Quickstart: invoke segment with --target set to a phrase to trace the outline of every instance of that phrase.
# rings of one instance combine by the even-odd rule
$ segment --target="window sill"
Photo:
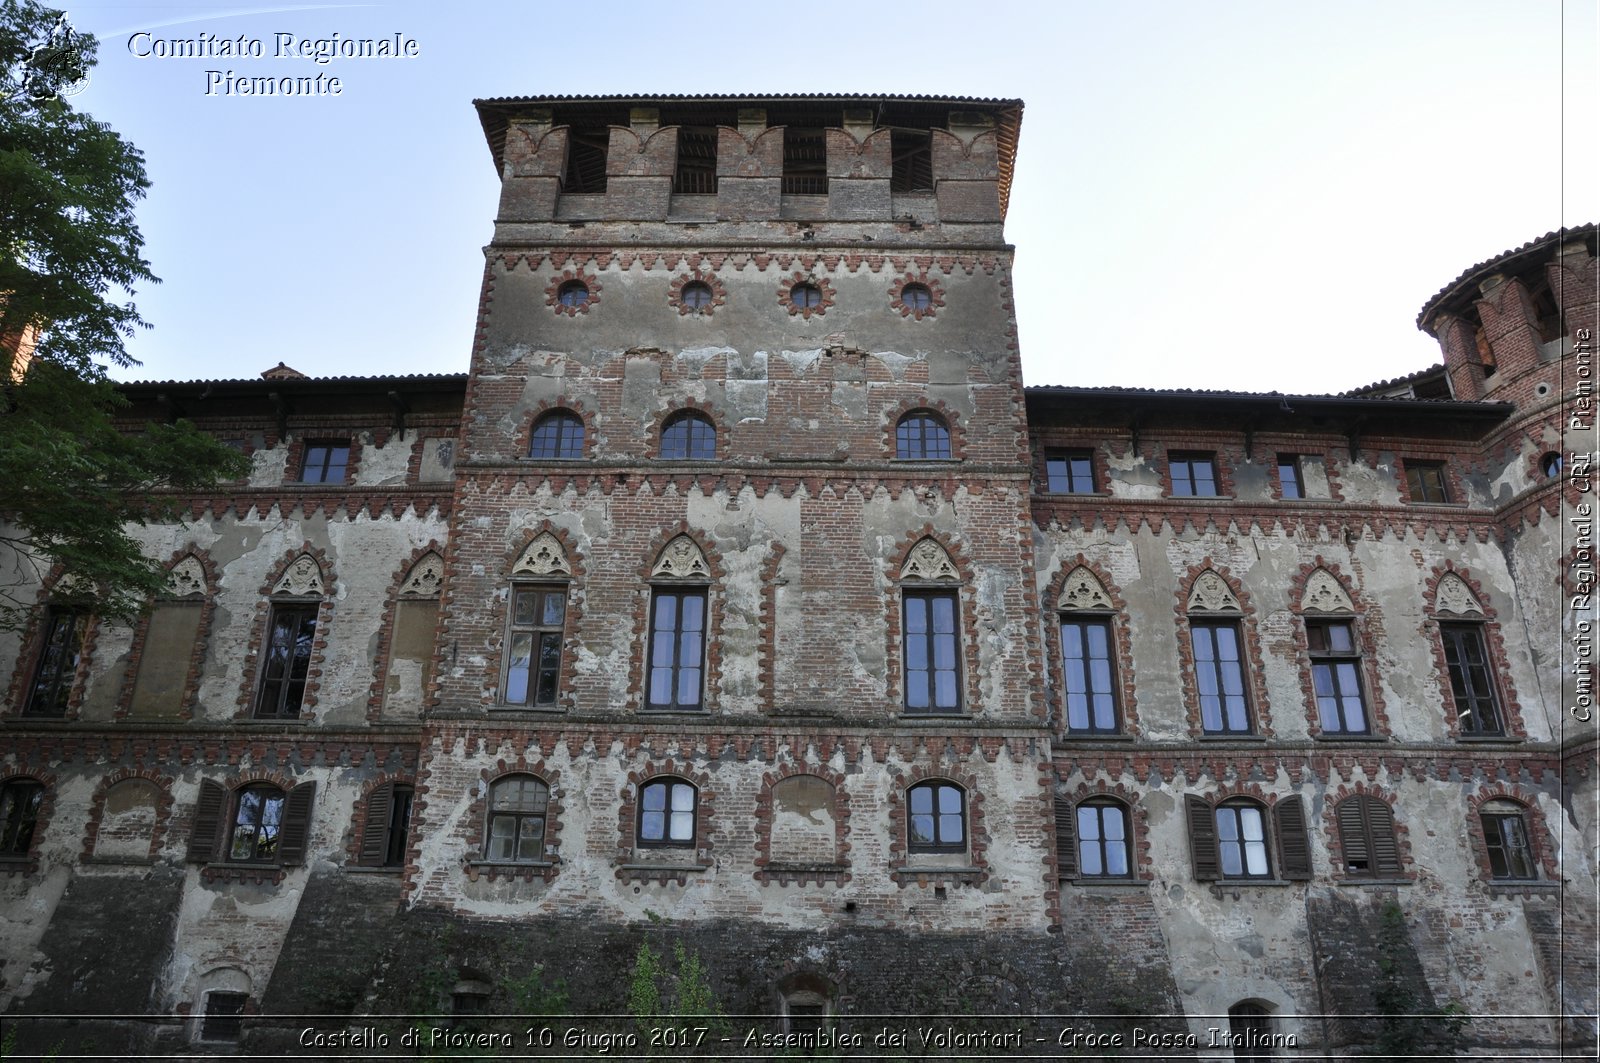
[[[251,716],[234,721],[237,726],[242,728],[263,729],[275,727],[304,728],[310,723],[309,719],[303,716],[289,717],[263,717]]]
[[[201,869],[202,878],[207,882],[220,881],[261,885],[276,885],[282,882],[286,874],[285,870],[280,864],[230,863],[209,863]]]
[[[1254,733],[1204,733],[1196,736],[1196,740],[1203,742],[1234,742],[1265,743],[1269,740],[1266,736]]]
[[[907,710],[901,714],[901,719],[909,721],[925,721],[958,720],[967,719],[968,715],[965,711],[959,710],[935,711],[923,711]]]
[[[25,874],[30,874],[37,870],[37,861],[33,856],[26,854],[5,854],[0,856],[0,874],[10,875]]]
[[[1522,737],[1503,735],[1474,735],[1456,735],[1455,741],[1467,744],[1523,744],[1528,740]]]
[[[466,867],[491,871],[514,872],[522,870],[542,870],[554,867],[554,863],[550,861],[497,861],[471,860],[466,862]],[[382,868],[369,870],[388,870],[403,871],[403,868]]]
[[[699,707],[659,707],[645,706],[640,712],[640,716],[661,717],[703,717],[711,715],[710,711],[703,706]]]
[[[1182,495],[1171,494],[1163,496],[1163,500],[1181,502],[1232,502],[1237,501],[1236,496],[1226,495]]]
[[[1070,885],[1085,890],[1094,890],[1105,889],[1113,891],[1122,891],[1130,889],[1143,889],[1149,886],[1149,881],[1134,877],[1097,877],[1080,876],[1072,878],[1063,878],[1059,881],[1065,885]]]
[[[908,865],[891,870],[891,875],[896,877],[909,876],[956,876],[966,878],[974,878],[986,874],[986,869],[973,866]]]
[[[658,873],[658,872],[679,873],[687,872],[694,873],[702,873],[711,869],[706,865],[694,864],[664,863],[628,863],[620,865],[619,870],[627,872]]]
[[[1389,888],[1414,884],[1411,878],[1390,876],[1365,878],[1346,875],[1341,878],[1334,878],[1335,885],[1348,887],[1383,888]]]
[[[1125,733],[1094,733],[1074,732],[1069,730],[1063,733],[1062,737],[1063,741],[1106,743],[1131,743],[1137,741],[1136,736]]]
[[[157,858],[153,856],[136,857],[132,856],[107,856],[91,854],[82,858],[82,863],[95,866],[128,866],[145,867],[152,866],[157,863]]]
[[[758,868],[754,877],[764,884],[791,885],[821,885],[828,882],[843,884],[851,878],[848,864],[823,864],[769,863]]]
[[[1392,739],[1387,735],[1332,732],[1319,732],[1311,735],[1312,741],[1324,742],[1388,743]]]
[[[1295,884],[1290,880],[1275,878],[1264,878],[1260,879],[1228,879],[1209,882],[1210,893],[1219,899],[1230,894],[1238,900],[1242,890],[1258,887],[1287,887]]]
[[[517,715],[524,715],[532,717],[547,717],[567,714],[567,709],[560,706],[530,706],[506,703],[491,706],[489,710],[490,715],[498,717]]]
[[[377,875],[398,876],[403,874],[406,870],[404,866],[379,866],[357,865],[345,865],[342,870],[347,874],[368,875]]]
[[[1553,895],[1559,893],[1563,887],[1563,883],[1546,880],[1490,880],[1485,883],[1490,893],[1497,896],[1536,895]]]

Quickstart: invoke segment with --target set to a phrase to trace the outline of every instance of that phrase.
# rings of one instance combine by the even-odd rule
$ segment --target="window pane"
[[[507,684],[505,700],[510,703],[521,704],[526,702],[529,677],[529,669],[532,650],[532,636],[528,633],[513,634],[507,678]]]

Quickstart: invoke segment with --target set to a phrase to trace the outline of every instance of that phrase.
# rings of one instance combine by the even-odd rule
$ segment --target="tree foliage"
[[[124,343],[144,323],[131,299],[135,286],[157,281],[145,259],[133,208],[149,186],[140,153],[108,127],[72,107],[59,91],[81,81],[95,61],[93,40],[74,36],[59,13],[29,0],[0,0],[0,388],[0,627],[17,627],[32,604],[32,587],[57,563],[75,575],[75,586],[94,597],[102,614],[126,618],[137,612],[162,581],[155,563],[143,556],[128,527],[164,516],[168,492],[198,488],[244,472],[244,458],[182,422],[144,426],[143,432],[119,430],[112,420],[126,405],[106,376],[108,366],[133,366]]]

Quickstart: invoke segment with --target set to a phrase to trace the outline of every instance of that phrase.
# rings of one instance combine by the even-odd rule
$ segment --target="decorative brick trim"
[[[714,272],[701,270],[697,268],[676,277],[670,283],[668,295],[668,305],[677,309],[679,315],[712,316],[716,308],[723,306],[726,300],[726,288]],[[699,308],[688,306],[683,302],[682,291],[685,286],[696,282],[706,285],[710,290],[712,298],[709,305]]]
[[[1459,577],[1473,593],[1483,610],[1482,622],[1466,618],[1459,622],[1481,624],[1491,665],[1491,680],[1497,687],[1507,738],[1525,739],[1527,735],[1511,674],[1508,656],[1495,609],[1485,588],[1468,570],[1448,559],[1433,568],[1424,588],[1424,607],[1428,618],[1419,633],[1430,643],[1434,651],[1436,671],[1439,681],[1441,704],[1446,708],[1445,719],[1448,736],[1453,739],[1460,738],[1459,712],[1449,678],[1436,599],[1440,582],[1448,573]]]
[[[468,880],[475,882],[482,878],[490,881],[518,879],[531,882],[538,878],[548,882],[558,873],[561,861],[559,850],[561,829],[560,817],[562,809],[558,770],[547,766],[543,759],[529,761],[520,754],[515,760],[499,759],[494,768],[481,770],[477,795],[470,805],[458,831],[466,839],[469,855],[464,869]],[[486,844],[490,794],[494,783],[519,774],[534,777],[547,787],[548,796],[540,861],[550,866],[488,863]],[[408,863],[419,863],[420,845],[408,851]]]
[[[194,545],[175,551],[164,567],[169,573],[186,558],[193,557],[205,572],[205,584],[199,606],[200,612],[195,641],[180,695],[180,711],[167,719],[187,721],[194,718],[201,670],[208,645],[220,580],[218,569],[206,551]],[[131,718],[131,706],[154,612],[145,612],[135,624],[130,650],[114,716],[118,720]],[[162,598],[157,601],[184,602],[186,598]]]
[[[20,643],[22,650],[15,661],[10,688],[9,707],[5,713],[6,717],[23,719],[34,674],[37,669],[47,635],[44,622],[52,604],[71,606],[71,599],[64,599],[58,603],[52,602],[54,588],[66,575],[64,566],[57,562],[48,572],[36,595],[35,605]],[[87,618],[65,711],[62,716],[39,716],[43,719],[76,720],[90,674],[94,647],[99,635],[100,620],[97,614],[90,612]]]
[[[687,884],[688,873],[666,865],[659,870],[639,867],[648,860],[636,856],[637,849],[638,795],[645,784],[658,779],[675,779],[688,782],[696,788],[696,824],[694,849],[666,849],[668,853],[683,853],[682,859],[674,862],[696,865],[708,869],[714,866],[711,831],[716,796],[708,773],[692,771],[687,764],[669,758],[658,764],[648,759],[639,769],[629,771],[627,784],[621,792],[618,827],[618,847],[616,877],[621,880]]]
[[[720,461],[727,455],[730,438],[715,411],[709,403],[685,399],[657,413],[647,427],[647,444],[650,449],[650,457],[659,459],[662,452],[661,434],[668,422],[684,414],[697,413],[711,424],[716,434],[716,460]]]
[[[40,869],[40,842],[46,835],[55,806],[57,777],[54,773],[32,770],[21,770],[0,776],[0,786],[15,781],[30,781],[40,784],[43,788],[40,804],[35,817],[34,828],[27,852],[21,855],[8,855],[0,859],[0,873],[9,876],[34,874]]]
[[[761,596],[760,600],[759,631],[757,644],[759,697],[769,712],[776,708],[776,639],[777,617],[776,598],[783,558],[786,553],[785,544],[775,540],[768,544],[768,552],[760,573]]]
[[[719,553],[707,534],[680,521],[655,536],[636,570],[639,592],[633,618],[633,636],[630,653],[630,684],[628,690],[628,702],[636,713],[644,715],[676,715],[670,712],[653,712],[645,708],[650,628],[650,612],[655,587],[705,587],[707,594],[707,626],[705,631],[703,714],[715,714],[719,709],[722,654],[721,639],[726,596],[723,587],[726,572]],[[697,545],[706,560],[711,575],[706,581],[666,580],[652,575],[652,570],[664,547],[681,535],[686,535]]]
[[[807,320],[814,316],[823,316],[828,308],[834,305],[835,293],[830,281],[825,277],[818,277],[806,271],[797,271],[781,282],[777,294],[777,300],[791,316],[798,315]],[[793,288],[805,284],[809,284],[817,288],[821,294],[821,301],[816,307],[799,307],[792,301],[791,294]]]
[[[1383,632],[1382,614],[1375,611],[1355,589],[1338,564],[1317,555],[1312,562],[1302,564],[1289,585],[1289,601],[1300,622],[1293,629],[1297,665],[1300,675],[1309,734],[1316,736],[1323,734],[1312,672],[1307,624],[1319,620],[1349,621],[1360,651],[1360,670],[1366,707],[1370,717],[1370,735],[1387,737],[1391,733],[1377,665],[1377,636]],[[1336,580],[1355,606],[1355,613],[1306,613],[1303,600],[1307,582],[1318,569],[1326,571]],[[1332,737],[1345,737],[1342,733]]]
[[[958,463],[966,459],[966,434],[959,415],[941,400],[931,400],[925,397],[908,397],[886,411],[883,424],[884,456],[886,460],[904,460],[919,461],[923,459],[898,459],[897,430],[901,421],[912,412],[925,411],[934,413],[945,423],[950,435],[951,458],[947,461],[932,461],[928,463],[942,465]]]
[[[592,457],[593,444],[596,434],[595,415],[576,400],[563,399],[558,401],[543,400],[530,409],[517,433],[514,453],[521,459],[530,460],[531,443],[533,431],[546,416],[555,413],[566,413],[577,417],[582,423],[584,434],[580,459],[537,459],[542,462],[559,463],[563,464]]]
[[[1110,619],[1115,646],[1120,734],[1140,737],[1136,690],[1131,652],[1132,636],[1126,601],[1108,571],[1081,552],[1062,564],[1049,585],[1042,606],[1042,611],[1053,619],[1055,638],[1046,638],[1046,662],[1051,710],[1059,721],[1058,733],[1063,740],[1095,740],[1095,735],[1075,735],[1069,730],[1065,701],[1065,675],[1059,635],[1059,623],[1062,618],[1079,615]],[[1058,609],[1058,603],[1068,577],[1081,566],[1095,577],[1111,599],[1113,608],[1109,613],[1092,610],[1066,611]]]
[[[546,303],[556,314],[574,317],[580,314],[587,314],[600,300],[602,288],[596,275],[568,269],[557,275],[545,289]],[[580,282],[587,288],[588,298],[576,305],[566,305],[561,302],[559,293],[564,286],[572,282]]]
[[[995,253],[966,254],[948,253],[930,255],[874,251],[798,252],[757,250],[699,251],[578,248],[547,252],[496,252],[488,256],[489,264],[499,263],[505,271],[514,270],[519,263],[536,272],[549,264],[552,269],[589,265],[602,270],[614,264],[625,273],[637,263],[647,270],[670,271],[708,267],[718,271],[729,269],[739,273],[751,268],[762,274],[775,266],[781,273],[796,268],[813,271],[820,264],[828,269],[857,273],[864,267],[875,275],[888,268],[893,272],[938,269],[945,274],[981,272],[991,276],[1004,271],[1002,256]],[[1008,349],[1014,349],[1015,339],[1008,339]]]
[[[1254,610],[1248,593],[1226,566],[1218,565],[1208,556],[1198,564],[1189,566],[1186,575],[1179,582],[1174,609],[1179,656],[1179,667],[1183,683],[1186,717],[1192,739],[1205,736],[1200,708],[1189,614],[1187,604],[1195,581],[1208,570],[1218,574],[1241,605],[1241,613],[1214,614],[1218,619],[1234,619],[1238,621],[1248,657],[1247,680],[1254,736],[1274,737],[1269,705],[1263,680],[1265,670]],[[1213,614],[1195,614],[1199,618],[1210,619]]]
[[[902,540],[899,548],[889,556],[890,569],[884,579],[884,603],[888,641],[886,660],[886,684],[889,704],[899,706],[898,712],[906,714],[904,679],[903,594],[904,590],[954,590],[957,595],[961,621],[962,703],[956,712],[926,714],[957,719],[971,717],[980,713],[978,694],[979,638],[972,566],[958,542],[929,523]],[[959,573],[959,581],[901,581],[900,574],[912,550],[925,539],[931,539],[944,549]]]
[[[844,775],[823,768],[802,764],[786,763],[763,775],[762,788],[757,798],[755,812],[756,836],[755,879],[763,884],[800,885],[830,882],[844,884],[852,879],[847,855],[851,847],[847,840],[850,812],[850,801]],[[830,785],[832,796],[830,807],[835,827],[835,855],[831,866],[800,866],[776,864],[771,860],[771,833],[773,821],[773,792],[776,786],[787,779],[801,776],[817,778]]]
[[[1162,449],[1162,457],[1159,463],[1163,497],[1184,503],[1199,499],[1215,498],[1232,499],[1236,494],[1231,469],[1239,454],[1226,452],[1220,447],[1202,443],[1193,445],[1180,443],[1165,445]],[[1197,495],[1176,495],[1173,490],[1172,465],[1172,455],[1175,451],[1181,454],[1210,455],[1214,465],[1217,495],[1213,496]]]
[[[393,645],[394,628],[403,587],[418,564],[431,553],[444,559],[446,548],[435,539],[425,545],[416,548],[398,568],[385,595],[385,611],[378,630],[378,647],[374,657],[373,681],[369,689],[367,716],[368,722],[377,722],[381,717],[385,698]],[[431,673],[435,678],[438,674],[438,647],[442,644],[439,636],[443,613],[444,590],[442,586],[437,598],[441,606],[436,624],[434,641],[435,653]],[[429,707],[433,698],[433,691],[425,689],[422,693],[422,708]],[[447,562],[444,567],[446,582],[450,574]]]
[[[357,478],[363,444],[361,433],[346,425],[331,425],[326,428],[314,425],[298,425],[290,432],[285,465],[284,486],[306,490],[353,486]],[[300,478],[303,470],[305,446],[314,442],[347,443],[349,450],[343,480],[335,482],[303,483]],[[381,431],[372,431],[375,446],[382,446]]]
[[[133,781],[144,782],[154,787],[157,793],[156,816],[152,828],[147,857],[150,861],[154,861],[161,851],[169,824],[174,801],[171,791],[172,778],[147,769],[120,768],[104,778],[97,787],[90,802],[88,817],[80,860],[87,863],[92,861],[103,817],[105,802],[110,791],[121,784]]]
[[[316,706],[329,625],[332,619],[336,578],[324,551],[307,541],[299,547],[286,552],[261,586],[250,638],[245,649],[246,666],[243,671],[235,719],[244,720],[254,718],[254,706],[259,687],[263,645],[268,637],[274,603],[309,603],[309,599],[273,595],[273,590],[292,564],[303,555],[309,555],[318,566],[324,590],[322,597],[317,600],[316,632],[311,651],[299,718],[308,719]]]
[[[1481,816],[1482,805],[1493,800],[1508,800],[1520,806],[1525,817],[1533,861],[1542,871],[1541,883],[1564,882],[1555,854],[1555,847],[1543,813],[1535,797],[1515,784],[1497,780],[1485,784],[1468,798],[1468,817],[1466,831],[1482,880],[1500,889],[1514,889],[1523,883],[1519,881],[1493,878]]]
[[[1346,861],[1343,856],[1343,837],[1338,824],[1337,809],[1345,800],[1357,796],[1365,796],[1381,800],[1389,806],[1394,827],[1397,854],[1402,868],[1401,876],[1410,881],[1417,880],[1408,828],[1400,816],[1397,798],[1388,791],[1361,781],[1343,783],[1328,795],[1323,803],[1323,831],[1332,860],[1331,874],[1334,880],[1356,883],[1370,881],[1370,877],[1350,876],[1345,870]]]
[[[925,272],[905,273],[892,283],[889,292],[891,309],[897,312],[903,317],[909,317],[918,321],[935,316],[936,309],[945,305],[943,288]],[[930,304],[927,308],[918,310],[902,301],[902,294],[905,287],[912,284],[925,287],[930,294]]]
[[[362,838],[367,817],[370,798],[374,791],[383,786],[393,784],[415,786],[414,778],[410,774],[385,771],[364,785],[354,807],[345,845],[348,866],[358,866],[361,859]],[[420,851],[419,847],[407,845],[407,864],[416,864]],[[416,813],[415,792],[413,788],[413,821]]]
[[[913,878],[919,886],[942,883],[982,886],[991,878],[986,854],[991,840],[985,826],[983,805],[984,798],[973,775],[966,772],[927,765],[916,765],[906,769],[890,764],[888,770],[890,780],[889,809],[890,842],[889,849],[889,870],[900,888],[910,885]],[[952,783],[964,790],[967,815],[967,853],[971,866],[980,870],[976,876],[953,869],[943,870],[937,867],[910,867],[908,810],[907,805],[909,790],[922,783],[932,781]]]
[[[1148,815],[1140,794],[1130,790],[1121,783],[1109,783],[1101,778],[1091,783],[1081,783],[1071,791],[1061,790],[1058,794],[1070,802],[1075,818],[1078,805],[1086,801],[1101,799],[1114,800],[1124,808],[1130,833],[1129,846],[1132,855],[1131,880],[1154,881],[1156,877],[1150,851]],[[1093,885],[1102,880],[1100,876],[1080,876],[1073,880],[1082,885]],[[1106,881],[1115,882],[1119,879],[1107,877]],[[1077,836],[1075,820],[1073,836]],[[1081,850],[1082,838],[1077,838]],[[1056,869],[1059,875],[1059,862]]]

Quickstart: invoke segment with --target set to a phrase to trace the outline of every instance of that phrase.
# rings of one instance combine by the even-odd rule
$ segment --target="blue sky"
[[[1026,382],[1322,392],[1405,374],[1437,361],[1437,346],[1413,326],[1421,303],[1468,266],[1560,226],[1600,219],[1600,51],[1594,0],[1394,0],[1313,5],[1276,2],[841,5],[665,5],[596,1],[575,5],[386,3],[296,6],[105,2],[65,4],[75,28],[102,37],[100,64],[75,102],[143,149],[154,187],[138,213],[154,270],[165,282],[135,295],[152,328],[129,346],[143,366],[115,374],[128,380],[253,376],[281,360],[312,375],[465,371],[498,183],[470,100],[501,95],[825,92],[1021,97],[1026,103],[1007,237],[1017,246],[1017,302]],[[419,42],[415,59],[312,61],[271,56],[275,32],[303,37],[404,35]],[[341,96],[257,98],[205,94],[210,68],[248,76],[337,75]],[[142,30],[160,38],[246,35],[266,42],[265,59],[136,57],[128,40]]]

